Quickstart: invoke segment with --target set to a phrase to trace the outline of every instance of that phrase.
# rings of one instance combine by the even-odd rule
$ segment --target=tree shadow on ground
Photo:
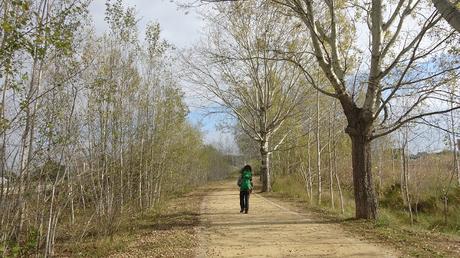
[[[211,223],[206,225],[206,226],[211,227],[224,227],[245,226],[255,226],[288,225],[298,225],[319,224],[327,224],[331,225],[335,224],[339,224],[339,221],[316,220],[308,220],[302,219],[300,220],[296,220],[274,221],[255,221],[249,222],[245,221],[237,222],[225,222]]]
[[[151,221],[151,223],[147,223],[139,226],[140,229],[159,230],[183,229],[192,229],[200,224],[200,214],[193,212],[186,211],[184,212],[180,212],[168,214],[164,214],[157,217],[155,221]]]
[[[191,229],[198,226],[213,227],[221,227],[244,226],[253,226],[290,225],[298,224],[296,225],[315,224],[339,224],[341,220],[308,220],[304,219],[294,220],[272,221],[257,221],[249,222],[245,221],[243,216],[246,216],[238,213],[228,213],[224,212],[214,213],[203,213],[189,212],[187,211],[161,215],[149,223],[146,223],[139,226],[140,230],[160,230],[183,229]],[[216,223],[208,223],[201,221],[200,216],[212,216],[214,215],[242,215],[241,221]]]

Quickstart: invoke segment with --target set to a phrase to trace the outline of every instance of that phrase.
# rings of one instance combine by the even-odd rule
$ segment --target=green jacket
[[[252,189],[253,185],[252,180],[252,172],[247,170],[246,170],[242,172],[241,179],[240,191],[246,191]]]

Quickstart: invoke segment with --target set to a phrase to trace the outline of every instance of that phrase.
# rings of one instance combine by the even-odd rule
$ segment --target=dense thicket
[[[202,132],[187,121],[188,110],[179,84],[173,73],[173,46],[161,39],[159,23],[149,23],[143,36],[138,32],[134,8],[124,8],[121,1],[108,2],[105,20],[110,30],[100,36],[95,34],[87,14],[89,1],[46,1],[0,1],[0,77],[1,91],[0,158],[1,162],[0,209],[0,256],[40,254],[46,256],[53,254],[56,239],[71,238],[77,240],[88,235],[113,234],[124,217],[151,209],[168,197],[214,178],[224,177],[229,169],[225,156],[214,148],[204,144]]]

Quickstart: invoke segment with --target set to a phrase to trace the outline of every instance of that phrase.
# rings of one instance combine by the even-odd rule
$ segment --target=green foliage
[[[447,197],[448,199],[449,204],[451,205],[460,207],[460,187],[453,187],[448,193]]]
[[[120,252],[124,251],[127,247],[127,242],[133,241],[132,236],[128,235],[124,235],[120,236],[118,234],[112,237],[104,237],[92,238],[84,239],[85,241],[71,243],[71,246],[65,248],[68,250],[66,251],[72,254],[78,254],[78,256],[87,257],[106,257],[113,253]]]
[[[429,196],[419,201],[415,204],[418,212],[427,213],[435,213],[438,208],[439,210],[439,199],[434,196]]]
[[[274,180],[273,187],[273,191],[276,192],[281,193],[282,195],[287,197],[301,199],[305,201],[307,200],[307,195],[304,187],[302,183],[302,179],[299,176],[295,175],[291,175],[289,176],[279,177]]]
[[[220,180],[225,178],[229,176],[229,171],[231,171],[230,162],[221,152],[211,145],[204,145],[202,149],[199,157],[201,161],[202,165],[207,172],[208,170],[207,180]]]
[[[390,208],[400,210],[404,210],[403,201],[401,191],[401,184],[397,183],[390,186],[386,189],[383,191],[383,195],[382,197],[379,201],[379,205],[386,208]]]
[[[38,236],[38,230],[34,228],[30,228],[28,232],[26,237],[23,242],[19,243],[15,241],[11,241],[11,240],[1,243],[0,244],[0,254],[6,254],[6,257],[28,257],[32,255],[35,251],[37,247],[38,243],[37,244]]]
[[[460,207],[458,201],[459,188],[457,187],[452,189],[448,196],[449,201],[449,205],[446,224],[443,208],[443,200],[433,192],[417,202],[413,201],[412,206],[415,218],[415,223],[411,226],[415,229],[422,230],[439,231],[457,235],[460,234]],[[409,215],[406,207],[403,202],[400,190],[400,185],[396,183],[385,188],[379,201],[380,206],[378,219],[374,222],[374,226],[383,230],[396,227],[406,227],[411,225]],[[285,198],[293,199],[301,202],[310,203],[303,183],[302,178],[295,174],[289,175],[277,176],[273,186],[273,191],[279,194]],[[328,192],[328,188],[324,192],[324,201],[319,208],[315,202],[308,206],[313,209],[320,209],[320,211],[342,217],[352,217],[354,213],[351,190],[345,190],[344,194],[345,204],[345,215],[340,215],[337,204],[335,210],[331,210]]]
[[[111,31],[99,37],[85,23],[86,8],[90,1],[83,0],[71,1],[44,1],[50,5],[39,12],[34,1],[13,1],[17,9],[14,14],[0,9],[2,35],[5,46],[0,49],[0,74],[4,75],[5,103],[0,124],[7,150],[3,155],[13,157],[4,176],[8,179],[8,189],[21,189],[16,199],[24,203],[24,207],[19,210],[16,202],[6,202],[0,211],[0,216],[7,219],[0,230],[1,238],[11,240],[2,246],[15,256],[27,256],[50,253],[55,243],[64,240],[75,240],[86,237],[115,236],[122,226],[126,217],[158,208],[167,200],[206,183],[210,180],[225,178],[231,169],[226,155],[215,148],[204,144],[201,129],[188,123],[187,116],[189,111],[184,99],[184,93],[173,70],[172,46],[162,39],[159,23],[148,25],[146,41],[140,40],[134,8],[125,7],[122,1],[108,1],[106,16]],[[119,248],[111,243],[103,242],[101,248]],[[26,180],[15,179],[21,172]],[[41,228],[37,235],[34,228]],[[9,0],[4,6],[11,7]]]
[[[164,54],[167,49],[172,46],[166,41],[160,39],[160,31],[161,33],[160,24],[158,23],[149,23],[146,28],[146,37],[145,35],[147,46],[147,51],[149,55],[149,58],[152,59],[160,55]]]
[[[113,34],[118,38],[124,42],[133,43],[137,41],[137,23],[135,15],[135,9],[132,7],[125,8],[122,0],[117,0],[113,3],[109,0],[106,3],[106,7],[105,20],[109,25]]]
[[[387,227],[392,224],[391,217],[382,209],[380,209],[380,212],[378,217],[375,223],[375,226],[378,227]]]
[[[38,167],[35,171],[31,172],[31,179],[34,180],[39,180],[44,182],[51,183],[55,182],[56,178],[63,175],[65,170],[65,166],[53,160],[47,160],[42,166]]]
[[[379,201],[380,206],[391,210],[398,211],[403,211],[408,208],[404,204],[402,197],[400,183],[395,184],[391,185],[385,189],[382,196]],[[431,192],[431,193],[423,195],[423,198],[420,198],[416,201],[412,200],[412,207],[417,213],[434,214],[440,213],[443,208],[443,197]],[[460,207],[460,192],[459,188],[453,188],[447,195],[449,206],[454,207]]]

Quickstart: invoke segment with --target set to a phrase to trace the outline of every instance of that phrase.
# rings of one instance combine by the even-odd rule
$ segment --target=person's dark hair
[[[242,172],[248,170],[252,172],[252,169],[250,165],[245,165],[241,171]]]

